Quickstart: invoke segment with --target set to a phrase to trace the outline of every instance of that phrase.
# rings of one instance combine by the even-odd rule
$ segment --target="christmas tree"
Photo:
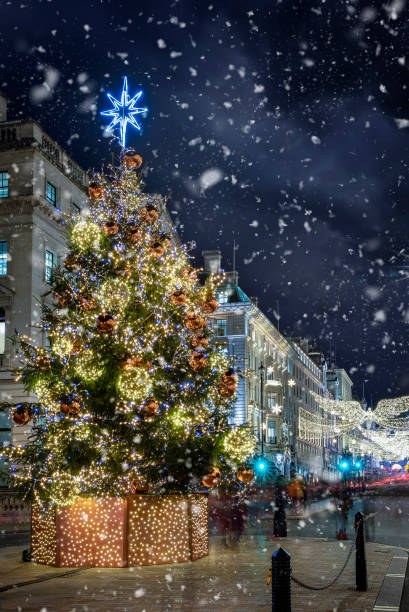
[[[80,496],[124,496],[140,491],[189,493],[206,489],[236,478],[236,472],[254,450],[254,437],[245,426],[233,427],[229,423],[238,376],[223,352],[213,346],[206,318],[217,306],[215,290],[220,279],[212,275],[200,283],[185,246],[181,246],[176,236],[163,232],[163,201],[155,201],[144,193],[139,156],[129,153],[123,156],[118,167],[110,166],[105,173],[96,173],[90,185],[88,209],[67,222],[68,253],[61,268],[55,269],[51,282],[55,305],[43,307],[41,325],[50,344],[46,348],[37,346],[29,337],[18,335],[16,340],[23,363],[18,375],[27,390],[36,393],[39,402],[11,408],[15,423],[25,424],[35,414],[37,420],[26,445],[6,448],[5,453],[10,466],[12,483],[28,498],[65,504]]]

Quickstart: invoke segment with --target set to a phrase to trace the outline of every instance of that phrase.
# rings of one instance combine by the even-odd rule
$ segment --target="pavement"
[[[293,574],[304,582],[316,586],[322,586],[330,582],[344,564],[351,543],[321,538],[305,538],[289,537],[275,542],[265,535],[245,535],[239,543],[227,548],[222,536],[212,536],[209,556],[192,563],[132,568],[95,568],[68,575],[66,568],[56,568],[21,562],[21,546],[0,548],[0,585],[14,584],[37,579],[46,575],[57,575],[52,579],[0,592],[0,612],[139,612],[192,611],[203,610],[207,612],[271,612],[271,587],[267,586],[266,578],[272,554],[280,544],[291,554]],[[369,543],[366,548],[368,573],[368,592],[360,593],[355,590],[355,575],[354,552],[341,578],[329,589],[317,591],[307,590],[293,583],[292,594],[292,611],[365,612],[373,610],[392,562],[396,552],[381,545]],[[377,610],[396,610],[396,607],[389,608],[381,602]]]

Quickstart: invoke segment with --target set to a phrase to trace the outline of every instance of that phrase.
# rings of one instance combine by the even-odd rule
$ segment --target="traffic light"
[[[275,476],[280,472],[275,465],[273,460],[263,455],[254,455],[252,462],[252,468],[255,473],[257,481],[265,483],[269,481],[273,481]]]
[[[359,461],[358,460],[355,464],[355,466],[358,470],[362,468],[362,463]]]
[[[342,460],[340,464],[340,468],[344,471],[348,469],[349,465],[347,461],[346,460]]]

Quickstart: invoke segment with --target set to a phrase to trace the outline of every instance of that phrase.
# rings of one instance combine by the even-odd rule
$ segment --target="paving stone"
[[[304,582],[317,586],[327,584],[342,567],[351,544],[315,538],[291,538],[273,541],[265,536],[245,536],[236,548],[226,548],[220,538],[211,538],[211,555],[193,563],[136,568],[93,569],[1,593],[0,612],[40,612],[43,608],[48,612],[162,612],[169,610],[183,612],[201,610],[208,612],[271,612],[271,588],[265,584],[272,553],[280,544],[291,554],[293,573]],[[369,589],[366,593],[355,592],[355,570],[353,554],[341,578],[329,589],[318,591],[306,590],[293,583],[292,596],[293,612],[311,610],[315,612],[371,612],[394,551],[379,550],[379,545],[367,544],[368,576]],[[46,573],[57,573],[57,569],[20,562],[21,548],[0,550],[0,584],[33,579]],[[62,567],[59,573],[67,571]]]

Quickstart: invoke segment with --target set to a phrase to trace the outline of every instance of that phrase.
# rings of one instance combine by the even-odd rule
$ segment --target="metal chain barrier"
[[[356,537],[352,544],[345,561],[344,564],[338,574],[327,585],[321,586],[316,586],[308,585],[302,581],[291,574],[291,580],[300,586],[306,589],[311,590],[315,590],[317,591],[324,590],[332,586],[340,577],[344,571],[351,557],[353,551],[356,545]],[[363,518],[363,522],[369,519],[374,517],[376,513],[372,513]]]
[[[308,585],[297,578],[291,573],[291,580],[300,586],[307,589],[312,590],[321,591],[319,590],[324,590],[330,587],[339,579],[346,567],[349,561],[353,551],[355,547],[355,540],[351,546],[346,559],[343,566],[339,572],[331,582],[326,585],[322,586],[316,586]]]

